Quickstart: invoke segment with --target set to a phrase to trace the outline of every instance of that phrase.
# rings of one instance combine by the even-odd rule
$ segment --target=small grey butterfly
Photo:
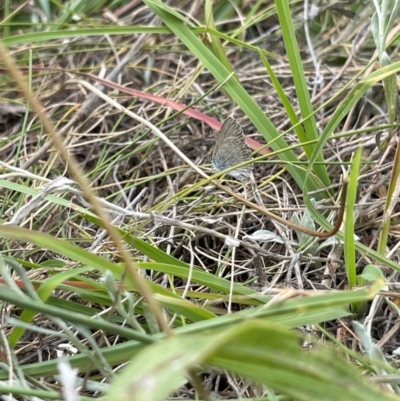
[[[243,132],[240,126],[234,118],[228,117],[224,122],[221,129],[218,134],[215,147],[212,156],[212,163],[218,171],[222,171],[226,169],[242,163],[251,159],[252,157],[252,153],[248,146],[247,146]],[[230,175],[243,182],[250,181],[252,176],[253,164],[249,164],[243,166],[229,172]]]

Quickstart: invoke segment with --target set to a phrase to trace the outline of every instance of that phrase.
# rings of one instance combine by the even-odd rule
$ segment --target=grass
[[[213,399],[213,395],[234,399],[355,400],[396,399],[399,392],[397,366],[397,231],[397,153],[396,74],[400,69],[400,63],[392,61],[398,41],[396,27],[396,1],[349,6],[345,9],[324,7],[313,18],[301,2],[183,2],[172,7],[161,1],[75,1],[67,4],[43,0],[19,7],[6,0],[2,10],[2,37],[0,49],[0,124],[2,129],[0,187],[2,217],[0,231],[2,241],[0,295],[3,308],[1,381],[0,392],[26,399],[94,399]],[[275,222],[251,206],[253,190],[210,167],[210,157],[220,123],[232,113],[240,122],[253,153],[255,182],[266,210],[307,229],[329,231],[335,223],[344,180],[349,180],[344,222],[336,236],[323,240]],[[374,36],[366,35],[371,20]],[[110,72],[123,65],[112,79]]]

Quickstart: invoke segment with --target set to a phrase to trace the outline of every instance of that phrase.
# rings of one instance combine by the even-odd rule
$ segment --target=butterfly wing
[[[242,129],[235,119],[228,117],[224,122],[221,129],[218,134],[212,158],[212,162],[214,166],[218,171],[222,171],[226,169],[242,163],[251,159],[252,154],[246,143]],[[241,181],[249,181],[253,167],[252,163],[231,171],[227,173]]]

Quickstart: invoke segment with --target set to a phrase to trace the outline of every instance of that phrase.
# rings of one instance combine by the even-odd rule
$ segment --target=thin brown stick
[[[269,218],[289,227],[314,237],[323,238],[328,238],[334,235],[338,232],[343,221],[347,192],[347,187],[348,183],[346,179],[343,182],[343,186],[340,205],[339,214],[336,222],[334,226],[330,231],[326,231],[320,232],[312,230],[299,226],[294,223],[274,214],[266,209],[261,207],[250,201],[238,195],[234,192],[228,188],[222,185],[218,182],[214,180],[211,181],[214,185],[245,205],[249,207],[254,209]]]

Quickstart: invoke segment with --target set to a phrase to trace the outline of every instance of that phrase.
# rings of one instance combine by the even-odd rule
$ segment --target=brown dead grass
[[[145,193],[133,208],[146,214],[163,205],[180,191],[195,184],[199,178],[173,152],[138,123],[114,110],[111,106],[99,102],[87,117],[77,122],[64,134],[66,145],[82,166],[101,197],[124,208],[145,188]],[[34,71],[32,86],[60,131],[72,120],[89,94],[76,82],[74,72],[79,71],[102,74],[101,67],[112,70],[123,55],[139,38],[130,36],[89,37],[45,44],[34,50],[33,67],[47,67],[49,71]],[[122,85],[187,104],[215,86],[215,79],[206,71],[197,76],[199,64],[172,35],[147,36],[144,45],[116,80]],[[263,247],[270,255],[261,257],[265,275],[255,283],[254,250],[244,247],[238,248],[235,255],[235,281],[259,286],[260,290],[277,290],[284,287],[302,290],[346,288],[346,281],[340,253],[328,248],[308,259],[306,249],[296,264],[291,263],[297,252],[288,241],[299,239],[293,230],[281,227],[287,243],[267,243]],[[356,232],[366,246],[373,242],[381,222],[382,209],[396,142],[391,143],[384,153],[378,152],[375,137],[375,131],[330,141],[324,150],[326,161],[348,162],[361,141],[368,140],[363,157],[370,163],[360,180]],[[233,236],[240,221],[239,237],[263,229],[276,231],[273,223],[229,199],[219,191],[202,188],[162,211],[165,216],[212,229],[216,232]],[[221,265],[221,257],[227,252],[222,239],[200,231],[191,236],[182,229],[123,218],[117,223],[140,236],[152,239],[156,245],[178,258],[229,278],[231,266]],[[315,105],[323,104],[324,100],[332,96],[371,59],[372,50],[365,41],[347,68],[342,72],[342,66],[350,56],[349,48],[360,24],[351,24],[353,31],[348,33],[349,19],[338,14],[335,25],[314,43],[325,84],[335,79],[336,83],[321,96],[317,93]],[[4,101],[0,104],[0,160],[10,165],[21,166],[49,140],[40,130],[36,116],[31,112],[24,121],[24,107]],[[281,106],[260,59],[255,53],[228,45],[225,50],[245,89],[254,97],[281,132],[289,128],[290,123]],[[301,191],[279,163],[257,164],[255,174],[268,208],[290,220],[293,212],[304,213]],[[208,165],[215,137],[207,126],[181,115],[162,124],[161,129],[193,161],[204,168]],[[21,225],[68,238],[84,239],[83,232],[95,237],[99,229],[72,212],[55,207],[50,210],[39,210]],[[274,69],[287,95],[296,107],[296,97],[281,41],[274,34],[277,21],[272,18],[252,27],[246,38],[283,57],[272,61]],[[385,124],[386,118],[381,90],[378,86],[347,119],[342,127],[343,132]],[[261,137],[239,109],[218,90],[196,104],[198,110],[222,119],[232,114],[239,120],[245,133],[262,142]],[[373,338],[382,342],[385,354],[391,358],[393,352],[400,344],[398,334],[390,331],[397,319],[385,305],[374,318]],[[146,101],[108,92],[123,105],[154,123],[164,120],[172,114],[171,109]],[[51,148],[28,168],[30,172],[49,179],[69,172]],[[139,4],[131,13],[121,17],[122,22],[136,25],[148,23],[153,17]],[[3,78],[0,84],[1,97],[25,104],[24,100],[11,82]],[[328,329],[351,349],[354,338],[344,322]],[[298,39],[303,49],[303,59],[310,82],[315,78],[315,71],[299,26]],[[15,209],[13,192],[5,189],[2,193],[3,217],[6,221]],[[399,237],[397,207],[394,211],[390,245],[397,259]],[[327,122],[335,108],[333,103],[317,115],[321,129]],[[42,252],[28,254],[27,250],[19,250],[19,257],[42,261],[51,256]],[[12,49],[21,66],[26,65],[26,46]],[[333,166],[328,169],[337,186],[340,182],[341,166]],[[97,253],[109,253],[109,243],[107,237],[98,244]],[[202,15],[199,3],[189,9],[194,17]],[[239,183],[233,181],[228,184],[238,192],[244,191]],[[235,394],[234,385],[225,382],[226,390],[231,395]],[[225,31],[239,23],[233,21],[218,28]],[[368,258],[359,257],[359,269],[369,262]],[[203,222],[205,218],[222,219],[216,223]],[[176,278],[176,289],[183,288],[184,283]],[[25,347],[27,363],[33,351]],[[42,186],[41,182],[31,180],[31,187]],[[215,378],[209,376],[210,387],[216,386]],[[287,137],[288,143],[296,143],[290,132]],[[153,281],[162,282],[163,276],[154,276]],[[68,70],[69,74],[57,72],[58,68]],[[246,394],[245,384],[241,383],[242,394]]]

